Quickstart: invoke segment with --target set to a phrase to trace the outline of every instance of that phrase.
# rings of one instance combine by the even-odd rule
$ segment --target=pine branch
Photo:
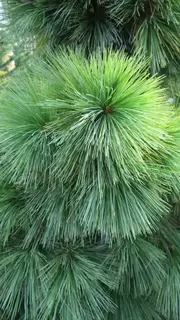
[[[172,166],[167,154],[168,134],[163,130],[171,114],[168,104],[165,111],[164,92],[158,87],[159,79],[149,78],[145,65],[137,57],[129,59],[123,55],[104,52],[103,57],[99,55],[88,60],[80,53],[69,52],[69,54],[61,52],[60,56],[49,57],[49,64],[37,61],[29,74],[25,73],[20,86],[15,76],[2,97],[0,139],[1,153],[1,176],[10,182],[23,186],[25,190],[43,187],[38,199],[44,199],[44,187],[52,195],[60,180],[62,185],[60,205],[62,214],[62,218],[57,225],[56,214],[52,199],[46,196],[51,202],[40,208],[39,221],[35,218],[30,232],[35,235],[37,228],[41,220],[45,221],[46,231],[43,242],[48,245],[47,240],[51,232],[53,241],[61,234],[60,223],[68,219],[69,225],[65,231],[72,227],[72,220],[78,226],[74,230],[74,236],[82,229],[84,234],[90,232],[95,233],[98,229],[102,234],[106,233],[109,243],[115,238],[130,237],[154,231],[158,223],[168,211],[168,205],[161,197],[162,188],[161,182],[168,174],[168,180],[172,179]],[[52,231],[48,226],[51,220],[47,220],[50,211],[54,212],[52,216]],[[36,203],[36,196],[32,194],[32,203]],[[165,166],[162,162],[163,157],[167,159]],[[174,155],[178,152],[175,144]],[[154,181],[160,181],[159,184],[154,185]],[[165,176],[164,170],[169,170]],[[72,236],[73,232],[69,231]]]

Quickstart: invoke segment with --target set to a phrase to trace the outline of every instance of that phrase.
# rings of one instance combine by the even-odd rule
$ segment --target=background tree
[[[11,45],[7,38],[7,35],[6,26],[3,22],[1,23],[0,24],[0,75],[1,83],[5,81],[6,81],[8,74],[12,72],[14,70],[15,66],[15,64],[12,50]]]
[[[23,1],[8,0],[4,2],[8,31],[20,39],[23,50],[34,52],[33,58],[24,70],[17,70],[1,93],[0,116],[0,186],[0,244],[1,248],[0,271],[0,315],[3,320],[103,320],[180,320],[180,240],[179,221],[180,185],[180,126],[179,109],[167,101],[171,96],[178,103],[179,52],[180,46],[180,5],[179,0],[153,1],[144,0],[104,1],[41,0]],[[165,79],[155,75],[166,75]]]
[[[10,28],[8,24],[9,22],[8,17],[5,15],[3,7],[1,3],[0,1],[0,76],[1,84],[5,84],[9,77],[9,75],[11,75],[15,68],[25,68],[27,60],[29,59],[26,58],[29,58],[33,52],[33,41],[32,36],[30,42],[24,41],[24,39],[18,36],[16,32],[15,32]]]

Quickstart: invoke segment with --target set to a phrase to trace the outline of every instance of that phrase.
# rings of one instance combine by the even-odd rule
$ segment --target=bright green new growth
[[[180,290],[176,283],[176,278],[180,276],[179,247],[180,234],[170,216],[170,207],[168,199],[174,189],[178,197],[179,179],[179,119],[168,103],[164,90],[160,87],[162,80],[149,75],[146,64],[137,56],[129,58],[123,53],[108,51],[91,56],[87,60],[83,52],[63,51],[47,56],[47,63],[37,59],[30,69],[13,77],[1,95],[0,116],[0,181],[1,185],[0,202],[1,253],[0,266],[0,307],[2,311],[2,319],[17,320],[100,320],[104,319],[137,320],[163,320],[162,315],[168,320],[178,320],[179,314],[178,294]],[[173,248],[178,258],[172,268],[171,252]],[[168,296],[168,288],[173,291],[173,295]]]
[[[164,92],[159,87],[159,80],[149,77],[144,65],[137,57],[128,59],[123,55],[105,52],[103,58],[99,56],[93,57],[88,62],[82,55],[69,52],[69,56],[61,54],[50,61],[50,65],[42,64],[29,75],[24,77],[22,87],[15,85],[16,78],[8,90],[8,98],[5,92],[1,110],[1,133],[0,142],[2,154],[1,158],[2,172],[5,180],[8,173],[10,182],[24,187],[28,193],[28,188],[43,188],[48,187],[48,193],[54,193],[54,188],[59,188],[58,192],[62,197],[62,217],[68,202],[68,216],[72,217],[75,210],[74,222],[80,223],[85,234],[98,230],[102,233],[108,233],[109,240],[123,236],[135,236],[139,234],[149,232],[157,227],[157,223],[167,210],[167,206],[161,198],[161,185],[154,184],[164,163],[159,163],[159,158],[165,156],[167,151],[168,136],[164,128],[171,113],[165,103]],[[49,194],[43,201],[49,213],[42,212],[43,216],[53,212],[49,207]],[[9,109],[9,98],[12,102]],[[59,234],[59,229],[53,235]],[[43,200],[38,199],[38,203]]]

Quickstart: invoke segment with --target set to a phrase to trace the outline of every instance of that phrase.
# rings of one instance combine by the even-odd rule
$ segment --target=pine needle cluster
[[[96,0],[28,0],[4,0],[4,7],[9,26],[24,44],[29,38],[35,48],[48,45],[53,51],[32,59],[24,70],[17,70],[0,94],[0,289],[0,320],[180,320],[180,233],[179,229],[180,195],[180,111],[168,102],[169,95],[163,87],[165,82],[174,81],[172,92],[178,93],[179,48],[180,44],[180,5],[179,0],[126,0],[122,1]],[[172,75],[167,79],[154,75],[155,73]]]
[[[76,46],[82,46],[88,51],[93,51],[100,47],[104,46],[108,47],[113,45],[114,49],[126,48],[128,53],[135,51],[141,47],[144,54],[151,58],[151,71],[155,73],[167,68],[171,73],[174,66],[179,66],[180,30],[180,9],[179,0],[126,0],[122,1],[114,0],[55,0],[51,1],[47,0],[6,0],[5,7],[8,13],[12,27],[14,32],[18,31],[18,37],[21,30],[23,39],[33,33],[40,43],[45,43],[49,42],[52,46],[56,46],[61,43]]]
[[[161,315],[169,319],[177,320],[180,311],[178,302],[179,290],[177,279],[180,271],[179,246],[180,235],[171,216],[170,195],[179,192],[178,172],[180,157],[178,153],[179,139],[179,119],[166,101],[165,91],[160,86],[162,79],[149,76],[146,63],[142,62],[137,56],[129,58],[123,53],[107,51],[93,55],[87,60],[85,53],[70,51],[47,56],[46,62],[37,59],[28,71],[21,73],[21,84],[17,81],[19,74],[13,77],[1,96],[0,158],[1,166],[0,226],[1,230],[0,295],[0,302],[3,318],[28,320],[65,319],[111,319],[162,319]],[[167,293],[172,290],[172,296]]]

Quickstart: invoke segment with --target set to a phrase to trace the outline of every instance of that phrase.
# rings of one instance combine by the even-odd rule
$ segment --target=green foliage
[[[165,99],[163,91],[158,86],[159,80],[155,78],[149,78],[145,66],[137,57],[128,59],[123,55],[104,52],[103,58],[99,55],[91,58],[89,62],[81,54],[75,53],[61,54],[50,61],[50,66],[44,63],[26,76],[25,73],[21,87],[14,78],[2,96],[0,140],[1,154],[1,175],[4,179],[8,176],[11,183],[23,185],[25,189],[49,186],[48,193],[54,193],[54,186],[51,181],[61,181],[62,195],[62,212],[66,211],[63,207],[68,203],[67,216],[71,217],[75,209],[78,213],[75,219],[81,226],[85,232],[94,232],[98,229],[102,233],[107,232],[109,241],[120,236],[134,237],[138,234],[149,232],[156,228],[158,222],[168,209],[167,205],[161,198],[161,184],[154,186],[154,181],[159,175],[160,165],[158,157],[168,157],[166,149],[168,141],[164,126],[171,112],[165,105]],[[42,217],[46,216],[48,194],[40,209]],[[167,163],[166,170],[170,172],[172,165]],[[43,190],[39,197],[37,205],[41,202]],[[114,217],[114,213],[119,211],[121,215]],[[11,100],[11,109],[7,108]],[[143,129],[143,138],[141,133]]]
[[[16,245],[13,249],[5,249],[1,254],[0,270],[1,278],[0,282],[1,288],[0,299],[2,307],[9,315],[10,319],[15,319],[22,305],[23,305],[23,309],[24,315],[23,319],[36,319],[39,306],[45,295],[46,291],[45,281],[45,277],[43,273],[43,267],[46,261],[45,257],[41,253],[28,250],[24,251]],[[3,271],[6,269],[6,272]]]
[[[42,1],[38,0],[27,1],[19,0],[9,0],[4,2],[13,30],[13,31],[24,38],[26,34],[28,40],[31,34],[36,38],[39,44],[48,43],[54,46],[61,44],[66,44],[76,46],[82,46],[91,51],[103,46],[109,47],[113,45],[113,47],[119,49],[124,46],[128,52],[142,48],[143,52],[151,58],[151,69],[153,73],[159,72],[166,67],[171,69],[173,65],[179,66],[179,59],[180,37],[179,39],[180,27],[179,23],[180,17],[180,9],[179,0],[160,0],[156,1],[148,0],[124,0],[126,1],[108,0],[55,0],[51,1],[47,0]]]
[[[178,319],[180,316],[179,300],[180,290],[179,291],[180,286],[179,279],[180,279],[179,274],[180,276],[180,264],[179,255],[174,255],[170,265],[168,267],[167,273],[167,277],[165,278],[164,283],[158,293],[157,292],[156,303],[157,307],[159,310],[168,320],[173,319]]]
[[[128,240],[122,240],[119,245],[112,247],[107,257],[106,262],[110,269],[115,270],[115,282],[117,285],[117,290],[122,296],[124,293],[128,296],[130,295],[135,299],[139,298],[144,295],[148,295],[154,290],[158,290],[162,286],[162,282],[166,275],[165,267],[167,264],[166,257],[162,250],[159,249],[148,242],[140,238],[132,242]]]
[[[136,6],[135,19],[136,23],[135,28],[135,43],[137,48],[141,47],[146,55],[147,52],[151,59],[151,68],[153,73],[154,73],[168,66],[173,63],[179,66],[179,52],[180,42],[179,35],[180,27],[179,23],[180,15],[180,8],[179,1],[175,0],[170,0],[166,1],[162,0],[156,1],[138,1]]]
[[[160,87],[163,79],[149,76],[147,63],[142,61],[137,54],[129,59],[124,53],[116,53],[110,50],[90,56],[87,61],[84,51],[61,50],[58,54],[48,54],[45,61],[36,58],[25,71],[14,74],[1,94],[0,115],[1,122],[0,131],[0,179],[1,184],[0,207],[0,242],[1,248],[0,271],[0,307],[4,318],[7,314],[8,320],[70,320],[115,319],[159,320],[173,315],[173,320],[178,320],[179,306],[177,301],[174,312],[168,307],[179,294],[179,287],[168,278],[175,272],[174,281],[179,271],[172,262],[172,251],[176,250],[179,260],[179,232],[171,217],[171,207],[168,200],[173,195],[178,203],[179,177],[179,151],[180,128],[178,115],[167,102],[165,90]],[[175,290],[174,297],[168,293],[170,289]]]
[[[0,228],[1,232],[0,236],[0,240],[3,245],[5,245],[10,237],[18,231],[24,219],[22,212],[22,210],[24,203],[23,198],[20,191],[11,186],[4,187],[2,183],[1,185],[0,206]]]
[[[134,297],[128,296],[116,296],[115,299],[118,306],[117,312],[113,315],[108,315],[107,320],[122,320],[126,319],[131,320],[137,319],[138,320],[145,320],[143,319],[150,320],[164,320],[157,311],[154,310],[151,303],[146,299],[144,300],[143,298],[137,299],[132,298]]]
[[[42,315],[41,319],[57,319],[59,315],[63,319],[103,319],[103,311],[114,310],[113,303],[107,295],[107,292],[103,290],[102,284],[103,285],[113,288],[113,284],[110,280],[108,276],[103,270],[100,264],[93,262],[94,258],[94,247],[91,248],[86,245],[86,251],[82,247],[78,248],[78,244],[74,245],[68,244],[63,247],[63,246],[55,253],[53,258],[46,267],[45,270],[47,274],[47,283],[48,294],[42,305]]]
[[[107,311],[116,309],[112,302],[103,288],[103,284],[107,286],[112,286],[113,284],[101,266],[101,264],[94,261],[94,250],[90,247],[86,247],[86,253],[80,244],[57,244],[55,250],[48,252],[42,252],[32,249],[23,250],[21,246],[18,246],[16,240],[16,245],[11,249],[5,248],[1,254],[0,270],[1,278],[0,282],[1,286],[0,300],[3,309],[9,313],[10,319],[14,319],[19,312],[23,312],[23,319],[60,319],[59,317],[70,319],[102,319],[103,313],[103,309]],[[7,271],[4,275],[4,267]]]
[[[33,56],[22,70],[18,69],[1,91],[0,102],[0,320],[179,320],[180,316],[180,244],[180,162],[179,71],[180,29],[180,4],[179,0],[33,0],[3,0],[3,40],[13,46],[17,67],[32,53],[42,53],[37,57]],[[167,78],[151,76],[156,73],[167,74]]]

